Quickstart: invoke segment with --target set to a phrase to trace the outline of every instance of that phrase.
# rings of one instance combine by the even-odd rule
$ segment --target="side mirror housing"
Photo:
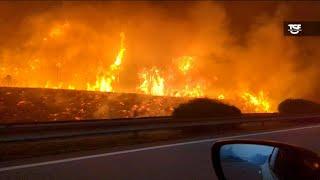
[[[214,144],[212,148],[212,158],[213,166],[217,176],[220,180],[229,179],[227,180],[238,179],[248,179],[252,180],[257,179],[272,179],[276,180],[289,179],[320,179],[320,157],[311,151],[296,146],[270,141],[242,140],[229,140],[227,141],[221,141]]]

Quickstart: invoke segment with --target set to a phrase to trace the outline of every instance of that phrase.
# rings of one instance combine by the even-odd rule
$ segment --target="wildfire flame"
[[[192,68],[193,62],[193,57],[189,56],[183,56],[179,58],[178,61],[179,64],[178,65],[179,70],[184,74],[185,74]]]
[[[231,104],[236,104],[241,101],[244,102],[244,107],[239,107],[252,112],[269,112],[272,111],[270,101],[262,90],[256,95],[248,91],[239,94],[240,91],[235,90],[233,94],[227,94],[223,91],[219,94],[212,96],[206,93],[206,82],[200,82],[197,75],[195,75],[197,71],[197,62],[194,56],[185,55],[174,59],[172,66],[173,71],[169,72],[164,68],[154,66],[150,68],[145,68],[137,74],[140,81],[135,87],[134,92],[157,96],[190,97],[203,97],[205,96],[225,101],[231,101]],[[112,64],[105,68],[99,67],[102,71],[95,73],[95,82],[91,83],[87,81],[82,81],[82,88],[79,84],[62,82],[59,79],[59,71],[65,67],[63,61],[59,59],[54,65],[57,72],[57,78],[58,82],[53,79],[50,79],[43,82],[33,82],[29,84],[23,84],[23,81],[16,83],[12,77],[21,77],[24,75],[19,75],[20,69],[16,67],[12,68],[0,67],[0,74],[4,77],[1,83],[2,86],[37,87],[59,89],[82,90],[108,92],[120,92],[115,86],[117,82],[120,82],[119,77],[121,67],[126,52],[125,41],[125,33],[121,31],[120,36],[121,40],[120,47]],[[41,40],[45,40],[47,45],[53,40],[63,40],[62,36],[67,36],[68,30],[72,28],[68,21],[60,25],[53,26]],[[35,72],[39,70],[42,65],[42,58],[36,56],[29,60],[28,61],[28,68],[25,72]],[[213,78],[217,81],[218,79],[215,75]]]
[[[124,42],[125,36],[123,32],[120,33],[121,41],[120,49],[119,51],[114,62],[109,68],[107,72],[102,73],[102,75],[97,75],[95,84],[94,85],[90,85],[90,83],[87,84],[87,90],[95,91],[97,90],[103,92],[112,92],[114,91],[113,84],[116,79],[117,79],[118,75],[117,75],[121,65],[124,55],[125,51]]]
[[[162,96],[187,97],[201,97],[205,95],[204,90],[204,88],[198,83],[193,83],[187,82],[181,87],[169,86],[167,82],[165,77],[169,77],[161,75],[160,71],[157,67],[153,67],[149,70],[144,69],[141,73],[139,73],[140,80],[141,82],[138,89],[145,94],[153,95],[158,96]],[[192,68],[192,64],[193,58],[190,56],[183,56],[179,58],[178,59],[178,70],[183,73],[184,77],[186,78],[188,71]]]
[[[226,97],[222,94],[220,94],[220,96],[219,94],[217,98],[220,100],[224,100],[225,98]]]
[[[249,92],[244,92],[241,97],[245,100],[247,106],[253,106],[256,113],[257,112],[270,112],[270,103],[269,101],[265,96],[263,91],[261,91],[257,94],[259,95],[254,95]]]
[[[139,88],[143,93],[153,95],[161,96],[165,95],[164,88],[165,88],[164,84],[165,82],[164,78],[160,75],[159,70],[155,67],[154,67],[149,70],[144,70],[144,71],[140,73],[140,77],[142,80],[142,82]]]

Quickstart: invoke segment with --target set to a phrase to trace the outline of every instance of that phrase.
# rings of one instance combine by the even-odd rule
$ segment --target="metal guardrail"
[[[212,118],[182,119],[173,119],[172,117],[148,118],[140,119],[133,121],[128,120],[128,121],[123,120],[119,121],[102,121],[70,122],[49,123],[31,124],[20,124],[5,126],[1,126],[0,131],[0,143],[24,141],[29,141],[42,140],[54,138],[66,138],[86,136],[130,132],[136,132],[156,130],[175,129],[190,127],[212,126],[250,124],[259,123],[263,124],[269,122],[303,122],[310,121],[320,123],[320,115],[307,115],[287,116],[273,115],[268,117],[247,116],[235,117]],[[19,130],[24,132],[19,134]],[[42,132],[37,132],[38,130]]]
[[[114,124],[125,123],[139,123],[146,122],[151,123],[149,122],[166,121],[173,121],[171,120],[185,121],[194,120],[194,118],[192,118],[186,119],[188,118],[178,119],[174,118],[171,116],[156,116],[152,117],[146,117],[130,118],[126,118],[104,119],[97,119],[75,120],[70,120],[48,121],[42,121],[26,123],[0,123],[0,131],[2,129],[1,128],[14,127],[27,127],[40,126],[44,127],[49,126],[56,126],[75,125],[75,124],[80,125],[102,124],[106,123],[109,124],[116,123]],[[245,118],[248,117],[277,117],[280,115],[277,113],[247,113],[240,116]],[[234,117],[230,116],[232,117],[220,117],[200,118],[197,119],[201,119],[223,119],[221,120],[228,118],[239,118],[239,115],[238,117]]]
[[[171,116],[158,116],[154,117],[149,117],[129,118],[107,119],[97,119],[79,120],[57,121],[38,122],[26,123],[21,123],[1,124],[0,122],[0,131],[1,129],[12,128],[21,128],[42,127],[55,127],[76,126],[74,125],[78,126],[107,125],[112,125],[131,124],[150,123],[167,122],[169,123],[174,121],[178,122],[193,121],[196,119],[194,118],[174,118]],[[219,117],[201,118],[197,118],[197,120],[213,119],[217,120],[234,119],[254,117],[259,118],[264,117],[277,117],[280,115],[276,113],[265,113],[261,114],[257,113],[251,113],[249,114],[243,114],[240,118],[239,116],[235,117],[234,116],[226,117]]]

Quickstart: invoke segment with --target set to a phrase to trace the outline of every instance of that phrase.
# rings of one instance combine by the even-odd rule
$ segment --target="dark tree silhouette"
[[[320,104],[308,100],[300,99],[287,99],[285,100],[279,104],[278,109],[279,113],[284,114],[311,114],[320,113]]]
[[[6,86],[10,86],[13,85],[13,79],[11,75],[7,75],[2,79],[4,80],[2,80],[4,85]]]
[[[196,98],[198,99],[191,100],[187,103],[181,104],[176,108],[174,110],[172,114],[173,117],[178,118],[185,118],[204,117],[208,117],[229,116],[237,116],[241,115],[241,112],[237,107],[225,104],[217,100],[210,99],[206,98]]]

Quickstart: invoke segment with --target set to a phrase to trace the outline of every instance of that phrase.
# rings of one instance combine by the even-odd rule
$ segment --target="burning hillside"
[[[77,120],[111,119],[120,118],[128,118],[166,116],[170,116],[176,107],[187,102],[193,98],[187,97],[154,96],[132,93],[123,93],[99,92],[83,90],[48,89],[44,88],[20,88],[0,87],[0,105],[1,123],[41,122],[54,121]],[[241,107],[246,107],[246,101],[244,101]]]
[[[192,71],[196,62],[195,58],[191,56],[183,56],[174,60],[175,64],[167,72],[161,71],[159,67],[154,66],[148,69],[146,68],[142,69],[138,74],[140,81],[140,83],[136,85],[136,89],[130,92],[156,96],[183,97],[187,98],[208,96],[206,92],[206,82],[203,78],[195,76]],[[29,86],[26,82],[20,82],[18,76],[13,79],[11,73],[7,72],[5,67],[3,72],[6,74],[3,84],[4,86],[19,87],[28,87],[62,89],[82,90],[106,92],[125,92],[117,89],[116,85],[121,85],[121,81],[119,80],[121,67],[123,60],[125,57],[125,35],[122,31],[120,34],[121,39],[120,48],[113,63],[106,68],[98,67],[102,70],[96,74],[96,83],[84,82],[80,84],[87,84],[87,87],[79,86],[61,81],[56,84],[51,84],[48,79],[44,84],[38,83]],[[246,111],[263,112],[270,112],[270,104],[266,97],[263,96],[263,91],[260,92],[259,96],[256,96],[246,91],[244,91],[230,97],[230,101],[234,100],[237,101],[242,101],[243,109]],[[70,26],[70,23],[53,28],[49,33],[49,37],[55,37],[60,36],[63,32],[63,28]],[[214,97],[221,100],[226,100],[224,92],[221,92]],[[37,69],[32,65],[25,71],[31,71]],[[60,61],[56,65],[58,69],[63,68]],[[21,70],[23,71],[26,69],[18,69],[16,74],[19,75]],[[156,112],[148,112],[150,113],[145,115],[152,115]],[[47,36],[43,40],[48,41]],[[35,62],[40,61],[37,58]],[[15,83],[14,79],[18,79]],[[165,115],[169,115],[168,111]],[[56,76],[59,76],[58,71]],[[123,109],[121,110],[125,111],[127,110]],[[170,107],[171,109],[175,107]]]
[[[244,112],[273,112],[280,101],[289,97],[299,97],[312,96],[316,87],[313,82],[317,76],[318,71],[313,67],[302,68],[295,60],[303,55],[294,40],[283,37],[281,26],[277,26],[288,14],[281,5],[274,5],[277,12],[266,18],[262,26],[252,23],[253,31],[242,38],[245,43],[239,44],[227,23],[232,18],[227,12],[229,6],[220,3],[210,2],[189,2],[187,6],[179,3],[172,3],[170,7],[160,3],[135,2],[85,3],[61,2],[57,3],[30,3],[27,8],[24,3],[1,3],[0,8],[0,22],[8,22],[1,28],[0,49],[0,86],[5,87],[62,89],[75,90],[83,90],[73,92],[79,95],[86,91],[112,92],[115,97],[121,96],[121,93],[136,93],[140,102],[150,103],[148,95],[156,96],[153,99],[163,99],[163,110],[149,110],[137,116],[169,115],[175,106],[186,99],[197,97],[207,97],[221,100],[238,107]],[[119,106],[119,111],[128,112],[118,116],[110,115],[83,117],[79,119],[94,118],[134,117],[130,108],[142,109],[146,107],[140,103],[118,101],[131,108]],[[15,20],[10,21],[12,11],[21,11]],[[170,98],[180,100],[170,103]],[[78,119],[74,115],[65,118]],[[92,100],[82,103],[96,103]],[[316,58],[315,53],[308,58]],[[296,87],[297,82],[304,87]],[[93,92],[87,92],[94,97]],[[29,9],[22,12],[21,9]]]

